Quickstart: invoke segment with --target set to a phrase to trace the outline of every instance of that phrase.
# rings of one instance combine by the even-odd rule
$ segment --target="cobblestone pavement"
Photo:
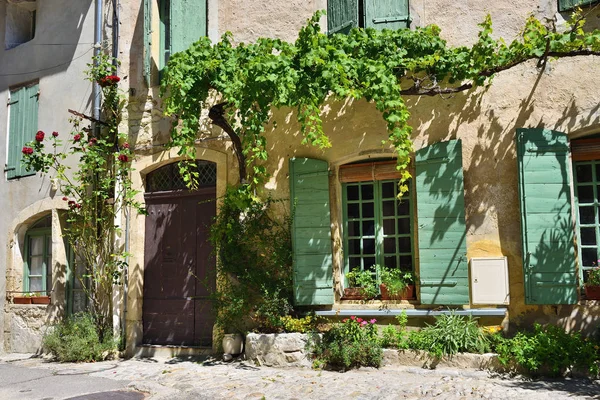
[[[149,399],[329,399],[494,399],[600,399],[600,381],[562,379],[558,380],[532,380],[494,376],[484,371],[439,369],[433,370],[404,367],[386,367],[378,370],[369,368],[351,371],[344,373],[303,369],[278,369],[254,366],[244,362],[236,361],[227,364],[216,360],[200,361],[175,359],[136,359],[85,364],[60,364],[36,358],[6,356],[0,358],[0,365],[12,365],[36,370],[49,368],[54,376],[69,375],[75,381],[81,377],[106,378],[118,381],[130,390],[145,392]],[[26,392],[19,398],[28,399]]]

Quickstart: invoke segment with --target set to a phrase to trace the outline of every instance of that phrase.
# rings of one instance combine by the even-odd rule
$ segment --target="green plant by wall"
[[[363,270],[355,269],[345,274],[348,281],[349,287],[356,288],[360,288],[360,294],[366,299],[373,299],[379,294],[379,290],[375,275],[373,274],[376,272],[369,270]]]
[[[127,141],[127,135],[118,131],[125,102],[118,90],[119,77],[114,74],[116,68],[111,62],[111,58],[101,53],[92,64],[88,64],[87,79],[101,87],[104,100],[101,122],[79,113],[71,119],[74,128],[70,134],[53,132],[50,136],[39,130],[32,142],[23,148],[24,163],[27,167],[50,177],[57,183],[64,197],[68,225],[62,233],[69,243],[75,255],[74,259],[85,266],[85,274],[77,277],[90,301],[91,309],[100,337],[112,336],[113,286],[121,283],[121,277],[126,265],[127,254],[115,242],[122,229],[115,222],[116,217],[133,209],[144,214],[143,206],[134,200],[136,191],[132,190],[130,177],[132,152]],[[83,124],[85,119],[94,122],[99,129],[95,130]],[[77,165],[71,167],[73,160]]]
[[[210,119],[230,136],[238,161],[240,179],[254,184],[264,181],[268,151],[265,127],[272,120],[271,109],[289,107],[295,110],[306,143],[322,148],[332,146],[322,124],[321,107],[329,100],[364,99],[373,103],[387,124],[389,142],[395,147],[403,181],[409,178],[408,165],[413,148],[410,137],[412,128],[407,124],[410,114],[404,100],[405,95],[427,96],[451,94],[489,83],[495,74],[532,59],[539,60],[538,67],[543,67],[549,58],[567,57],[578,55],[600,55],[600,31],[585,32],[583,28],[585,21],[580,10],[574,14],[565,31],[558,31],[553,24],[547,25],[532,16],[527,19],[520,37],[509,43],[492,37],[492,22],[489,16],[480,24],[479,40],[471,46],[450,47],[441,37],[439,27],[433,25],[421,28],[392,30],[354,29],[348,34],[327,35],[321,32],[319,21],[324,12],[317,12],[300,31],[294,44],[277,39],[261,38],[254,43],[234,45],[232,34],[228,32],[214,45],[208,37],[202,38],[185,51],[172,55],[165,70],[161,90],[165,98],[165,114],[177,117],[172,129],[172,146],[179,146],[181,155],[194,159],[194,143],[200,133],[200,118],[202,109],[208,109]]]
[[[383,354],[375,325],[376,321],[375,318],[369,321],[353,316],[338,324],[334,324],[329,331],[325,332],[321,340],[312,344],[310,350],[313,356],[318,362],[319,365],[325,365],[331,368],[344,370],[364,366],[380,368]]]
[[[86,313],[81,313],[68,317],[64,320],[50,327],[48,332],[43,339],[43,348],[55,357],[59,362],[83,362],[100,361],[104,359],[117,349],[117,343],[111,335],[105,335],[101,341],[96,328],[97,324],[93,315]]]
[[[414,280],[412,272],[407,271],[396,268],[390,268],[383,266],[376,266],[378,267],[380,279],[381,283],[385,285],[390,296],[394,297],[399,295],[406,289],[408,285],[413,283]]]
[[[382,347],[385,348],[408,349],[409,345],[408,339],[409,335],[406,329],[408,318],[405,310],[403,310],[401,314],[396,317],[398,325],[389,324],[381,330],[379,339]]]
[[[213,296],[217,312],[217,323],[222,329],[244,331],[250,319],[264,332],[280,332],[284,327],[280,317],[288,315],[291,310],[292,280],[291,217],[274,218],[273,208],[278,202],[272,199],[259,200],[247,184],[237,187],[230,187],[223,198],[219,212],[211,229],[210,239],[217,255],[218,280],[217,289]]]

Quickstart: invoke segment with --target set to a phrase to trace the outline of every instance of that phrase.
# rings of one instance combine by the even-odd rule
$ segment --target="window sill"
[[[345,317],[353,316],[370,317],[377,317],[394,316],[401,315],[404,311],[408,317],[426,317],[454,313],[457,315],[472,316],[497,316],[504,317],[508,309],[504,307],[498,308],[463,309],[456,310],[420,309],[409,308],[367,309],[343,309],[320,311],[315,311],[315,314],[319,316],[332,317],[336,316]]]

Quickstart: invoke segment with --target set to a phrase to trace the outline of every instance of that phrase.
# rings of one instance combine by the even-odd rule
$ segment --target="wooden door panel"
[[[151,344],[190,345],[194,345],[194,300],[172,299],[152,299],[144,298],[143,329],[144,343]]]

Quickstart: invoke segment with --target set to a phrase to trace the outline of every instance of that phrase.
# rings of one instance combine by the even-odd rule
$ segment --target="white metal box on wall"
[[[480,257],[471,259],[470,265],[471,269],[471,286],[472,304],[482,305],[483,304],[490,305],[494,304],[503,305],[509,304],[510,299],[509,292],[508,266],[506,257]]]

